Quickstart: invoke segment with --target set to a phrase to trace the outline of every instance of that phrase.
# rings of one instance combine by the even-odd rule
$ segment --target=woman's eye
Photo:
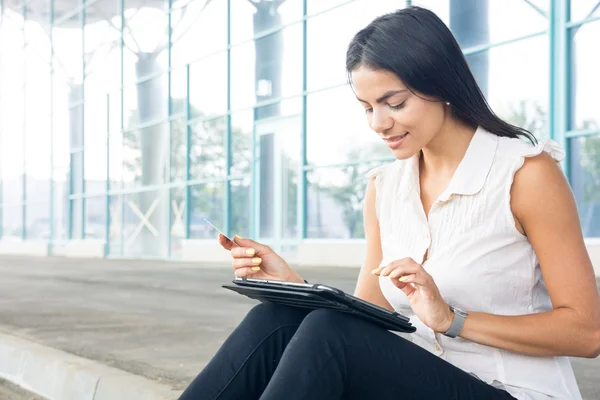
[[[372,112],[372,108],[367,108],[366,110],[365,108],[365,113],[368,114]]]
[[[402,108],[403,107],[405,102],[403,102],[397,105],[389,105],[390,108],[394,110],[398,110]]]

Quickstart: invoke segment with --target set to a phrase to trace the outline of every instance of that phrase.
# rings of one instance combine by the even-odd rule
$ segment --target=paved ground
[[[196,265],[175,263],[138,261],[77,260],[57,258],[12,258],[2,257],[0,263],[0,331],[31,340],[165,383],[182,390],[204,365],[243,316],[256,303],[219,287],[231,279],[229,267],[200,268]],[[352,292],[358,270],[354,269],[336,268],[298,269],[306,279],[330,284]],[[575,359],[573,363],[582,390],[586,399],[600,399],[600,358],[593,360]]]
[[[255,302],[219,287],[232,279],[229,267],[202,268],[192,265],[158,262],[69,260],[58,258],[30,259],[0,258],[0,331],[23,337],[52,347],[94,360],[183,389],[208,360]],[[326,269],[307,273],[310,279],[327,282],[351,291],[356,271],[340,269]]]
[[[13,384],[7,381],[0,379],[0,400],[45,400],[41,397],[28,392]]]

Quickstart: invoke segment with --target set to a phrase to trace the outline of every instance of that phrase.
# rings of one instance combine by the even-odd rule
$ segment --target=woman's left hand
[[[404,258],[393,262],[385,266],[373,270],[372,273],[376,275],[390,278],[394,285],[403,291],[408,298],[410,304],[414,312],[424,324],[436,332],[445,332],[449,329],[454,317],[453,313],[442,297],[436,284],[430,274],[427,273],[423,267],[411,258]]]

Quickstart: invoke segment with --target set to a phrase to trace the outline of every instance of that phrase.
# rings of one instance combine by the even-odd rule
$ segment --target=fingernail
[[[262,259],[257,257],[258,258],[253,258],[252,260],[252,264],[256,264],[257,265],[261,263]]]
[[[377,269],[373,269],[371,272],[372,274],[376,274],[380,269],[381,268],[375,268]]]
[[[387,272],[384,268],[383,270],[382,268],[381,273],[380,275],[383,276],[387,276]]]
[[[408,280],[408,276],[403,276],[398,279],[400,282],[404,282]]]
[[[396,278],[399,274],[400,273],[396,270],[397,271],[393,271],[390,275],[390,278]]]
[[[246,252],[247,255],[252,256],[255,254],[255,249],[249,248],[251,249],[247,249]]]
[[[233,236],[238,239],[244,239],[242,237],[236,234]]]
[[[261,268],[258,266],[253,267],[251,268],[253,272],[254,271],[259,271]]]

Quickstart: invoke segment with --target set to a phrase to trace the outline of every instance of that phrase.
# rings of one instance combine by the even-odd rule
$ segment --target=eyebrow
[[[409,90],[405,89],[402,89],[400,90],[392,90],[387,92],[382,96],[376,100],[376,103],[380,104],[382,103],[389,98],[399,93],[405,92]],[[368,103],[368,102],[356,97],[358,101],[362,102],[363,103]]]

